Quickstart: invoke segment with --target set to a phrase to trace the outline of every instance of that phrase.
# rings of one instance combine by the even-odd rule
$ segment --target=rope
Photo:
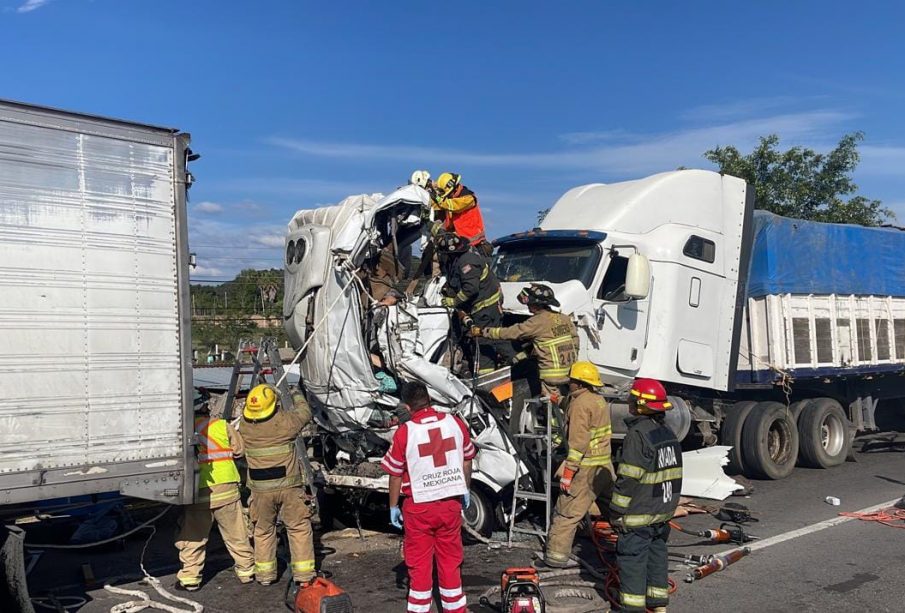
[[[150,526],[151,531],[145,542],[140,555],[139,565],[144,577],[143,582],[149,585],[162,597],[167,600],[188,605],[192,609],[185,609],[154,601],[144,592],[140,590],[130,590],[114,587],[108,584],[104,586],[105,591],[115,594],[129,596],[138,599],[115,605],[110,609],[110,613],[136,613],[148,608],[161,610],[170,613],[202,613],[204,609],[203,605],[190,599],[177,596],[172,594],[162,587],[160,580],[148,573],[144,566],[144,560],[147,548],[156,533],[156,526]]]
[[[290,368],[296,364],[330,313],[344,295],[346,291],[357,278],[357,274],[360,269],[351,270],[351,278],[341,290],[332,303],[312,330],[308,337],[293,359],[288,365],[284,367],[284,373],[276,383],[276,386],[279,387],[287,376]]]
[[[893,522],[905,522],[905,510],[898,509],[893,507],[870,513],[844,512],[839,513],[840,516],[847,517],[869,522],[873,522],[890,527],[901,529],[905,528],[905,523],[890,523]]]
[[[786,406],[790,406],[790,400],[792,393],[792,389],[791,385],[794,380],[792,376],[789,372],[774,365],[763,361],[756,355],[747,355],[739,351],[739,356],[753,358],[759,365],[777,373],[781,376],[780,380],[778,384],[781,388],[786,399]]]

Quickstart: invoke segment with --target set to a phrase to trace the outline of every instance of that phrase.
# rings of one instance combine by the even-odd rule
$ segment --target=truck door
[[[590,339],[588,351],[589,360],[605,370],[611,369],[622,372],[614,373],[632,377],[640,369],[646,343],[650,295],[642,300],[632,299],[625,294],[625,283],[629,256],[638,251],[634,245],[614,247],[604,255],[602,262],[606,267],[602,281],[593,298],[594,314],[598,339]],[[651,295],[655,289],[651,286]]]

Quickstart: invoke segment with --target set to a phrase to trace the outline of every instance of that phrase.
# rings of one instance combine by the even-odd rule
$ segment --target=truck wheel
[[[724,445],[731,446],[728,456],[729,461],[726,472],[730,474],[740,474],[744,472],[744,465],[742,455],[742,432],[744,424],[750,412],[757,403],[753,401],[742,401],[734,404],[726,410],[720,432],[720,442]]]
[[[757,404],[745,423],[742,435],[742,453],[744,466],[748,475],[756,478],[775,479],[785,478],[794,470],[799,450],[799,439],[798,430],[787,407],[779,402],[768,401]]]
[[[851,432],[843,409],[837,401],[829,398],[819,398],[813,400],[803,411],[798,422],[798,428],[800,439],[800,457],[802,465],[817,468],[829,468],[841,464],[845,461],[851,447]]]
[[[487,537],[490,536],[495,525],[495,516],[492,504],[488,495],[483,489],[474,487],[474,485],[470,488],[471,500],[471,504],[468,509],[464,510],[464,518],[465,524],[483,536]]]
[[[803,400],[797,401],[791,404],[789,408],[793,421],[797,424],[799,420],[800,416],[802,412],[814,399],[805,399]]]

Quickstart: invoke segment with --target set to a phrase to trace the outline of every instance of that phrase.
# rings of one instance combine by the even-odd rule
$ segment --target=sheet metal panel
[[[172,471],[186,469],[184,425],[185,401],[181,345],[187,338],[180,321],[179,248],[177,244],[177,214],[177,168],[183,168],[172,132],[51,111],[0,104],[0,390],[0,484],[8,474],[144,461],[145,471],[161,465]]]

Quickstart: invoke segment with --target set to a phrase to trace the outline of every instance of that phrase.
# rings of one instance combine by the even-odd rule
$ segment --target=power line
[[[232,246],[228,247],[232,250],[236,249],[255,250],[263,250],[267,251],[278,250],[283,250],[285,246],[261,247],[256,247],[240,245],[240,246]],[[224,248],[224,244],[214,244],[198,243],[192,244],[190,240],[190,247],[220,248],[220,249]]]

